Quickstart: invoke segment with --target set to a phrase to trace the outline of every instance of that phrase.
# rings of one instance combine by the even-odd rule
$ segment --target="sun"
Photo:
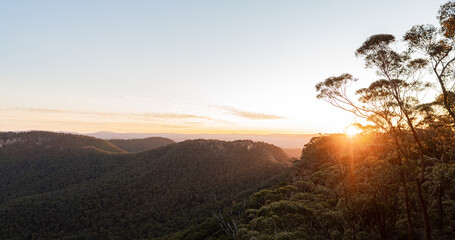
[[[359,128],[358,128],[352,125],[349,126],[345,129],[344,133],[350,137],[352,137],[362,132],[361,131]]]

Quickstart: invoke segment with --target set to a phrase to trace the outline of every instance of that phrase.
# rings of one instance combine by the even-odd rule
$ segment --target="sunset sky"
[[[0,1],[0,131],[41,130],[87,132],[103,131],[134,132],[221,133],[319,133],[340,132],[358,119],[316,98],[315,84],[331,76],[347,72],[359,78],[359,87],[375,80],[374,71],[365,69],[362,61],[354,57],[354,52],[368,36],[379,33],[392,33],[399,39],[413,25],[429,23],[436,24],[437,9],[446,1],[427,0],[339,1],[238,0],[212,1],[85,1]]]

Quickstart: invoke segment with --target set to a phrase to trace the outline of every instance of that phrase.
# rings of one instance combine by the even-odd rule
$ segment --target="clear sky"
[[[136,132],[219,133],[307,133],[340,132],[348,125],[358,119],[316,98],[315,84],[331,76],[348,72],[360,78],[360,84],[367,84],[374,79],[374,72],[364,69],[362,61],[355,58],[354,52],[371,34],[390,33],[399,38],[414,24],[436,23],[437,9],[446,1],[426,0],[384,0],[380,1],[344,0],[297,1],[285,0],[212,0],[112,1],[77,0],[69,1],[0,1],[0,131],[21,130],[43,130],[89,132],[99,131]]]

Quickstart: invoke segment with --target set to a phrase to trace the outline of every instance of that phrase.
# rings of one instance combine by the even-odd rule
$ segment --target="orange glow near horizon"
[[[351,125],[347,127],[344,131],[345,134],[350,137],[353,137],[362,132],[361,131],[359,128],[358,128],[352,125]]]
[[[321,129],[315,126],[306,126],[299,117],[281,117],[277,115],[243,111],[230,107],[213,107],[205,109],[178,113],[134,112],[113,112],[78,110],[31,108],[0,108],[0,121],[1,131],[26,131],[35,130],[86,133],[105,131],[121,133],[169,133],[192,134],[257,134],[261,135],[276,134],[309,134],[341,132],[336,129],[342,129],[342,122],[327,129]]]

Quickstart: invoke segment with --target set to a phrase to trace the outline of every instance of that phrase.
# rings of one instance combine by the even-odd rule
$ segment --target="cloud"
[[[161,121],[184,120],[214,120],[211,118],[206,116],[190,114],[166,113],[131,113],[109,112],[83,111],[79,111],[56,109],[32,108],[1,108],[2,110],[11,111],[18,111],[27,113],[46,114],[71,115],[78,115],[95,117],[104,118],[120,118],[133,119],[141,121]]]
[[[226,106],[219,107],[225,110],[229,113],[236,116],[252,120],[269,120],[286,119],[286,117],[281,116],[272,114],[268,114],[253,112],[245,111],[237,109],[232,107]]]

